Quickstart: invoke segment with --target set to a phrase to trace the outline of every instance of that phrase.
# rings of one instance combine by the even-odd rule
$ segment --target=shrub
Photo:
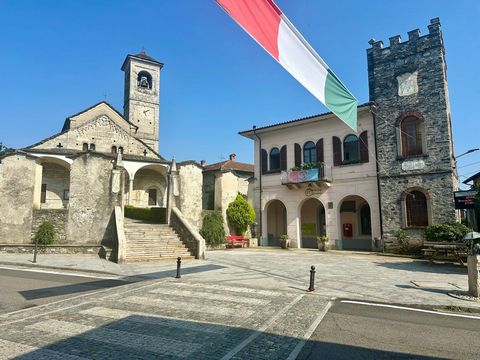
[[[425,236],[428,241],[441,241],[454,242],[460,240],[467,232],[471,231],[468,227],[460,223],[442,223],[444,224],[439,224],[428,226],[425,231]]]
[[[34,240],[36,243],[37,241],[39,245],[49,245],[54,244],[55,240],[55,232],[54,225],[49,221],[44,221],[39,227],[37,230]]]
[[[166,209],[157,207],[147,208],[141,208],[128,205],[124,207],[124,216],[131,219],[141,220],[149,222],[158,223],[166,223]]]
[[[249,225],[253,224],[256,217],[255,211],[248,201],[244,197],[242,194],[238,194],[235,200],[230,203],[226,211],[228,220],[235,228],[240,235],[244,235],[248,229]]]
[[[208,245],[213,246],[217,246],[225,242],[225,231],[224,227],[223,218],[220,212],[216,211],[209,214],[205,215],[200,233],[200,234],[205,240]]]

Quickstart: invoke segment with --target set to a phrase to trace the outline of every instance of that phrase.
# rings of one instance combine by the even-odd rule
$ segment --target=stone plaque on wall
[[[112,170],[112,193],[113,193],[117,194],[120,190],[120,174],[121,176],[120,170]]]
[[[424,160],[420,159],[416,159],[418,160],[412,160],[404,161],[401,166],[403,171],[409,171],[416,170],[420,170],[425,168],[425,164]]]
[[[406,96],[418,93],[418,85],[417,83],[418,71],[416,71],[412,73],[405,73],[401,75],[397,76],[398,86],[398,95],[401,96]]]

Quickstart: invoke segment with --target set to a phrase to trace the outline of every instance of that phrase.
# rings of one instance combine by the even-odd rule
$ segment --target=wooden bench
[[[432,242],[424,241],[424,247],[422,250],[424,256],[428,257],[431,265],[434,260],[440,256],[447,258],[453,258],[459,262],[463,267],[464,263],[463,258],[467,257],[467,244],[460,242]]]
[[[228,247],[234,248],[234,246],[239,245],[241,245],[241,247],[245,247],[245,246],[249,247],[249,239],[247,239],[242,236],[226,236],[226,241],[225,243],[227,247],[230,246]]]

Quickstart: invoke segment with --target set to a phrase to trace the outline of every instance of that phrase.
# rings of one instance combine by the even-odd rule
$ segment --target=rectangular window
[[[63,193],[63,200],[69,200],[69,190],[67,189],[65,189]]]
[[[41,187],[41,197],[40,202],[42,203],[46,203],[46,198],[47,184],[42,184]]]
[[[148,204],[149,206],[153,206],[157,205],[157,190],[155,189],[149,189],[148,192],[149,197],[148,200]]]

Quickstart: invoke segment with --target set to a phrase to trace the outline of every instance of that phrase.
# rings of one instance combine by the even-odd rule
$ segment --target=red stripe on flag
[[[280,15],[282,14],[280,10],[272,0],[217,0],[217,3],[247,32],[276,59],[279,60],[278,37],[278,32],[281,19]]]

